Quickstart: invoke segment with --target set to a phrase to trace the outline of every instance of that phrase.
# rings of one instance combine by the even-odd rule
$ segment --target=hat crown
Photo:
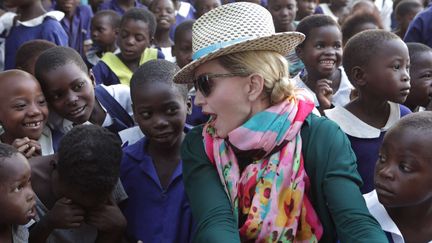
[[[226,4],[210,11],[199,18],[193,25],[192,38],[192,48],[194,53],[204,48],[221,43],[225,43],[238,40],[242,40],[253,39],[270,35],[275,34],[275,30],[272,17],[269,11],[258,4],[246,2],[238,2],[236,3]]]

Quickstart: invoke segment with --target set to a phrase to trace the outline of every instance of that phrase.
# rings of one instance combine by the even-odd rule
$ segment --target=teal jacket
[[[309,197],[319,217],[324,229],[324,234],[319,242],[334,242],[338,240],[343,243],[365,242],[369,243],[388,242],[386,237],[377,221],[370,215],[359,189],[362,183],[361,178],[356,169],[356,158],[351,148],[348,138],[335,123],[325,118],[309,115],[301,129],[302,145],[302,150],[304,158],[306,171],[310,179],[311,185]],[[189,198],[194,219],[198,222],[194,242],[201,243],[233,243],[240,242],[238,227],[234,218],[230,202],[221,183],[216,170],[207,157],[204,148],[202,133],[202,126],[195,128],[188,133],[182,145],[183,173],[186,192]]]

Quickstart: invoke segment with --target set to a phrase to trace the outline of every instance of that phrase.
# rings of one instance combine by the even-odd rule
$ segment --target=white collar
[[[29,27],[34,27],[39,25],[42,24],[42,23],[46,17],[51,17],[59,21],[63,19],[65,15],[63,12],[59,11],[50,11],[38,17],[25,21],[21,21],[17,20],[17,23],[24,26]]]
[[[351,136],[359,138],[376,138],[380,136],[381,132],[386,131],[394,124],[400,119],[400,108],[398,103],[388,102],[390,106],[390,114],[386,124],[382,129],[378,129],[369,125],[358,118],[353,114],[343,107],[337,106],[332,109],[324,110],[325,116],[334,121],[339,125],[343,132]]]
[[[391,233],[394,243],[404,243],[404,239],[401,232],[400,231],[397,226],[388,214],[386,210],[383,205],[379,202],[377,195],[376,190],[374,190],[369,193],[363,195],[364,198],[369,211],[375,218],[378,222],[383,230],[387,232]]]
[[[177,14],[183,17],[186,17],[188,14],[191,8],[191,5],[189,3],[180,1],[180,6],[178,10],[177,9]]]

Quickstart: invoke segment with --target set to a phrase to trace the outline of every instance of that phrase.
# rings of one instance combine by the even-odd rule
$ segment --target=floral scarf
[[[321,237],[323,230],[320,222],[306,194],[310,186],[309,179],[305,172],[302,152],[302,142],[300,134],[301,126],[314,107],[313,102],[298,94],[255,115],[241,126],[230,132],[226,140],[216,137],[211,122],[207,123],[203,131],[206,153],[217,169],[221,181],[233,207],[233,212],[236,219],[245,218],[244,224],[239,229],[242,240],[260,242],[317,242]],[[253,161],[240,173],[237,157],[238,153],[249,154]]]

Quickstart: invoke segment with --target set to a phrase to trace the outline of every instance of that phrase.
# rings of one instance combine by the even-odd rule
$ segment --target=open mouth
[[[410,91],[409,87],[408,89],[402,89],[400,92],[400,94],[404,96],[408,96],[410,92]]]
[[[27,212],[27,218],[30,219],[34,219],[36,216],[36,211],[35,206],[32,206],[31,209],[30,208]]]
[[[38,121],[34,122],[30,122],[22,124],[25,126],[23,127],[30,128],[35,128],[39,127],[42,123],[42,121]]]
[[[319,64],[324,65],[334,65],[335,64],[335,60],[321,60],[319,63]]]

